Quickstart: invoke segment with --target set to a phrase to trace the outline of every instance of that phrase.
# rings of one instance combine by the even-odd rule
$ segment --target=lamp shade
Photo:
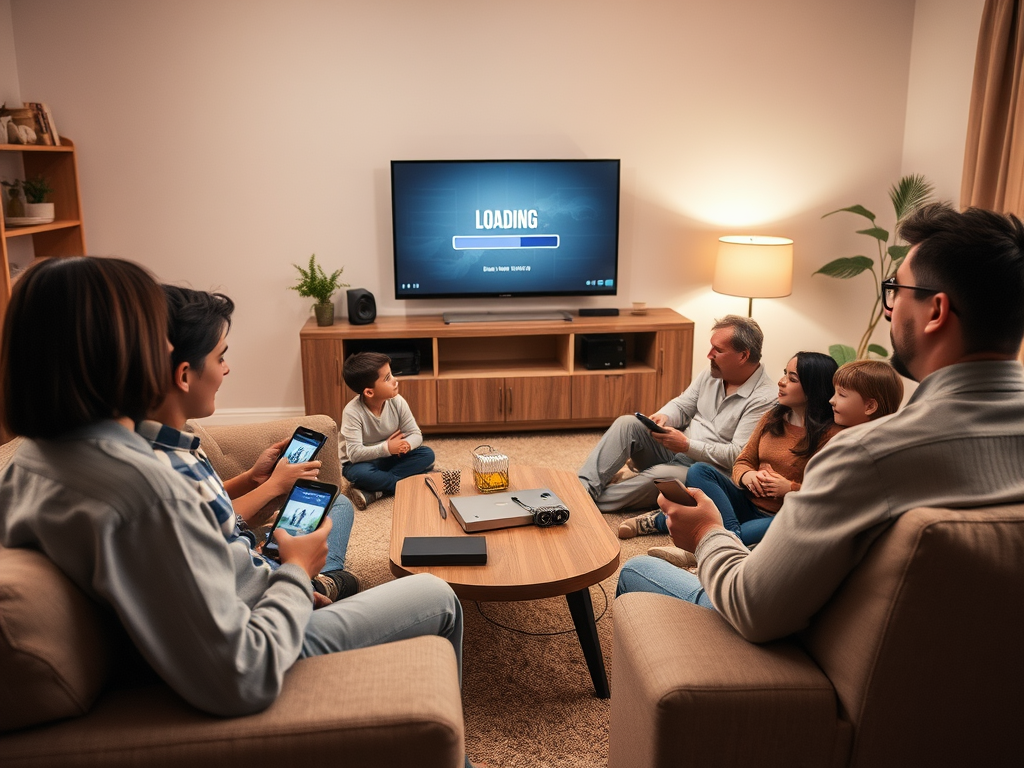
[[[727,236],[719,238],[719,246],[712,287],[716,293],[749,298],[774,298],[788,296],[792,293],[793,249],[793,240],[786,237],[745,236]]]

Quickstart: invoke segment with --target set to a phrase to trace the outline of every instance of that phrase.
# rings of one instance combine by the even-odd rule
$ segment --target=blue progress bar
[[[453,246],[454,250],[479,249],[514,249],[537,248],[558,248],[560,243],[560,235],[499,235],[495,236],[453,236]]]

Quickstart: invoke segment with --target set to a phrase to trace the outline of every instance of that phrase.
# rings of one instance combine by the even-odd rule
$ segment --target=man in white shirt
[[[663,433],[650,432],[634,415],[620,416],[604,435],[578,472],[579,478],[602,512],[652,509],[657,504],[658,492],[653,480],[665,478],[685,480],[688,467],[697,461],[709,463],[728,474],[761,417],[775,401],[778,387],[760,362],[763,337],[761,329],[753,319],[729,315],[714,324],[711,337],[710,367],[699,375],[684,392],[650,417],[654,422],[668,430]],[[641,474],[615,484],[609,484],[628,459]]]

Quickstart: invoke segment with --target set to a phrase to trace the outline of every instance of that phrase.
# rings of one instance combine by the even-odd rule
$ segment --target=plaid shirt
[[[200,496],[213,510],[225,538],[230,541],[241,536],[232,503],[220,478],[200,446],[200,438],[154,421],[145,420],[137,423],[136,432],[149,441],[157,457],[188,480]]]

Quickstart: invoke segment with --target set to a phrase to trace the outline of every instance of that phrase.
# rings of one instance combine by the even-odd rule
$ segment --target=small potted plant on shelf
[[[340,283],[339,278],[344,268],[339,269],[328,275],[316,261],[316,257],[314,253],[310,258],[308,268],[304,269],[298,265],[294,265],[301,275],[299,282],[291,288],[299,293],[303,297],[311,297],[315,299],[314,309],[318,326],[329,326],[334,324],[334,306],[331,300],[334,293],[341,287],[348,287],[348,283]]]
[[[25,217],[39,219],[36,223],[48,223],[55,220],[55,208],[53,202],[45,202],[46,198],[53,190],[41,174],[22,182],[22,188],[26,196],[25,211]]]

